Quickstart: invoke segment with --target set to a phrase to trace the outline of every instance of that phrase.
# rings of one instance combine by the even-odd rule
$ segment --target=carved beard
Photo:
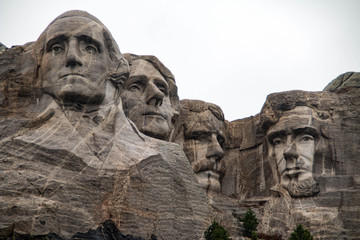
[[[301,181],[297,181],[291,182],[286,186],[283,187],[289,192],[289,193],[293,198],[306,197],[310,197],[315,195],[320,192],[320,190],[319,183],[312,178],[308,179],[306,179]]]

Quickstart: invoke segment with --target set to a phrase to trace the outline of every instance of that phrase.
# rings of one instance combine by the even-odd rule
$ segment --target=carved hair
[[[200,113],[209,110],[218,120],[222,121],[225,121],[223,112],[220,107],[212,103],[205,102],[200,100],[192,100],[186,99],[180,101],[181,107],[181,115],[186,115],[186,112],[196,112]]]
[[[175,126],[175,132],[173,140],[174,141],[180,144],[184,141],[184,133],[188,126],[187,125],[189,116],[190,116],[194,113],[201,113],[206,111],[210,111],[213,116],[217,119],[224,122],[225,121],[223,112],[220,107],[214,104],[206,102],[199,100],[193,100],[185,99],[180,101],[180,116],[178,121],[176,125]]]

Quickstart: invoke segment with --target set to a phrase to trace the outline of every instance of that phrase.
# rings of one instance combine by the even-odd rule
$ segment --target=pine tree
[[[231,240],[225,228],[215,221],[213,221],[211,225],[209,227],[204,233],[205,237],[206,240]]]
[[[304,228],[300,223],[299,226],[298,224],[295,230],[294,228],[294,232],[292,232],[290,237],[289,240],[313,240],[313,236],[312,238],[311,234],[308,229]]]
[[[256,232],[257,227],[259,223],[258,224],[258,220],[256,217],[255,213],[249,208],[244,217],[245,218],[239,219],[239,220],[243,222],[244,230],[244,236],[249,237],[251,237],[253,231]]]

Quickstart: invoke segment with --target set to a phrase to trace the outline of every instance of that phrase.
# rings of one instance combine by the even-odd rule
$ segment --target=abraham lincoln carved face
[[[319,141],[320,135],[320,130],[316,125],[314,117],[318,114],[308,107],[304,106],[298,106],[292,110],[284,112],[282,116],[275,125],[271,126],[267,132],[267,138],[269,143],[270,149],[269,153],[271,157],[275,159],[282,186],[288,190],[291,196],[296,197],[300,197],[311,196],[319,192],[319,188],[318,184],[313,177],[313,167],[316,149],[316,145]]]

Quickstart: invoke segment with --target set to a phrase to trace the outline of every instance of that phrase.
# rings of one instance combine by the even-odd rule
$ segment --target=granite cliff
[[[95,17],[83,11],[69,11],[56,18],[35,42],[9,48],[1,47],[0,60],[0,239],[203,239],[203,233],[214,219],[222,224],[234,239],[241,237],[243,226],[234,216],[242,216],[250,206],[259,220],[258,232],[286,239],[298,223],[308,228],[315,239],[360,239],[360,133],[360,73],[344,73],[334,80],[321,92],[294,91],[275,93],[268,96],[260,113],[254,116],[229,122],[217,105],[199,100],[179,100],[175,79],[170,70],[156,57],[122,53],[106,27]]]

